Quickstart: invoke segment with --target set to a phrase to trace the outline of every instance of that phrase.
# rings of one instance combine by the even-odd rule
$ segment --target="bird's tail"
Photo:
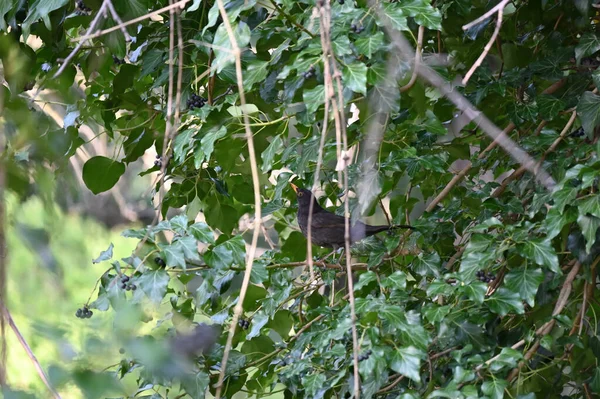
[[[387,225],[380,225],[378,226],[367,226],[367,232],[366,230],[367,235],[377,234],[378,233],[384,231],[389,231],[399,229],[410,229],[414,231],[415,227],[408,225],[395,225],[391,226]]]

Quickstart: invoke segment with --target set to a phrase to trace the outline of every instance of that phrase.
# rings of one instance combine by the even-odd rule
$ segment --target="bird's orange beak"
[[[298,186],[294,185],[296,184],[290,183],[291,186],[295,193],[299,192],[298,191]]]

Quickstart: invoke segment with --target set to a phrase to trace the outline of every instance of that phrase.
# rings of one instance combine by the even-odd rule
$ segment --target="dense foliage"
[[[322,123],[330,118],[318,187],[333,211],[344,214],[343,189],[336,166],[338,155],[332,114],[325,116],[324,62],[334,63],[340,69],[346,120],[359,113],[347,129],[348,146],[356,150],[348,171],[352,217],[399,224],[410,222],[418,229],[370,238],[353,247],[361,397],[536,398],[587,398],[600,393],[600,341],[597,335],[599,305],[595,291],[600,242],[599,152],[600,98],[594,91],[600,84],[596,52],[600,50],[595,1],[514,0],[504,8],[502,26],[487,58],[464,87],[458,82],[483,51],[495,28],[496,14],[465,32],[461,27],[496,5],[480,0],[323,1],[257,0],[224,1],[241,53],[246,104],[241,108],[232,48],[216,1],[190,1],[181,12],[180,27],[168,12],[126,27],[130,42],[120,28],[86,42],[57,78],[55,74],[102,7],[103,1],[35,0],[0,4],[0,47],[5,83],[0,94],[6,148],[2,155],[7,187],[24,199],[34,194],[51,198],[60,193],[61,173],[69,169],[68,158],[87,145],[77,130],[85,125],[109,140],[111,152],[89,159],[79,172],[87,188],[97,194],[111,189],[145,152],[154,149],[162,157],[140,175],[163,172],[168,189],[158,211],[184,210],[154,225],[122,232],[140,243],[129,258],[113,259],[112,245],[93,262],[107,262],[94,300],[85,306],[94,313],[114,311],[114,336],[103,338],[107,347],[122,347],[121,362],[106,369],[57,367],[52,379],[59,389],[72,380],[87,397],[115,396],[165,398],[214,394],[228,329],[239,296],[253,212],[254,196],[242,114],[248,114],[259,161],[262,214],[265,227],[259,244],[266,249],[254,261],[250,284],[226,370],[223,396],[243,395],[321,398],[345,397],[353,393],[352,320],[342,266],[316,261],[317,282],[308,280],[306,242],[296,225],[295,196],[288,181],[311,188],[317,165]],[[416,44],[419,27],[424,27],[423,62],[428,63],[533,157],[558,182],[551,192],[542,187],[484,133],[473,122],[457,128],[462,114],[432,86],[410,81],[412,60],[398,60],[383,20]],[[368,145],[374,98],[386,103],[375,173],[369,173],[360,149]],[[117,14],[126,22],[168,5],[166,1],[130,0],[113,2]],[[181,120],[176,133],[165,137],[178,85],[170,78],[169,57],[174,57],[174,77],[181,63]],[[324,61],[319,19],[323,8],[329,14],[332,57]],[[61,127],[44,112],[47,101],[39,98],[41,88],[65,109]],[[394,85],[382,85],[391,64],[401,77]],[[73,303],[73,322],[85,323],[88,313]],[[105,29],[116,25],[108,12],[96,28]],[[222,326],[219,330],[193,329],[193,322]],[[434,206],[424,209],[451,182],[451,187]],[[356,192],[369,192],[369,202],[358,202]],[[160,199],[162,179],[158,179],[152,193]],[[183,43],[183,59],[178,57],[178,31]],[[312,253],[320,258],[329,251],[315,247]]]

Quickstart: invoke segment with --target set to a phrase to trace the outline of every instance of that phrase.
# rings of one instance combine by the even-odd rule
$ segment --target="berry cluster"
[[[134,284],[130,282],[130,277],[126,275],[123,275],[121,278],[121,288],[126,290],[128,291],[133,290],[134,292],[137,288],[138,287]]]
[[[372,350],[368,349],[370,350],[368,350],[362,354],[361,353],[358,357],[358,361],[360,362],[368,359],[372,353]]]
[[[570,136],[575,138],[584,136],[585,134],[583,127],[581,127],[571,133]]]
[[[350,27],[350,30],[355,33],[358,34],[360,34],[363,30],[364,32],[364,28],[361,24],[360,26],[353,23],[352,23]]]
[[[341,5],[343,5],[345,1],[346,0],[338,0],[338,3]]]
[[[159,168],[163,167],[162,166],[162,157],[160,155],[156,155],[156,160],[154,161],[154,165]],[[158,259],[160,258],[157,258],[154,260]]]
[[[87,7],[83,1],[81,0],[77,0],[76,3],[76,12],[75,10],[76,15],[87,15],[92,11],[91,8]]]
[[[487,283],[489,283],[495,280],[496,277],[492,272],[488,272],[486,275],[485,271],[481,270],[480,270],[476,272],[476,277],[481,281]]]
[[[311,66],[308,71],[307,71],[303,73],[303,77],[306,79],[309,79],[315,76],[315,68],[312,66]]]
[[[238,321],[238,325],[243,329],[248,329],[250,324],[251,323],[247,320],[241,319]]]
[[[155,256],[154,261],[159,267],[165,267],[166,265],[165,261],[160,257],[156,257]]]
[[[119,58],[114,55],[112,57],[115,65],[120,65],[125,64],[125,60]]]
[[[85,319],[86,318],[91,318],[93,314],[93,312],[86,306],[85,306],[82,308],[77,309],[76,313],[76,317],[79,318]]]
[[[192,94],[190,98],[188,98],[187,102],[187,106],[189,110],[191,110],[195,108],[201,108],[205,105],[207,100],[205,98],[201,97],[196,94]]]

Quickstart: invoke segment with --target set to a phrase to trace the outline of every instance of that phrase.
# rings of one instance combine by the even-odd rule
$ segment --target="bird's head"
[[[311,197],[313,197],[311,191],[307,189],[299,187],[292,183],[289,183],[296,194],[299,208],[305,208],[305,206],[307,210],[310,205]],[[315,206],[319,206],[315,197]],[[312,207],[316,210],[319,208]]]

